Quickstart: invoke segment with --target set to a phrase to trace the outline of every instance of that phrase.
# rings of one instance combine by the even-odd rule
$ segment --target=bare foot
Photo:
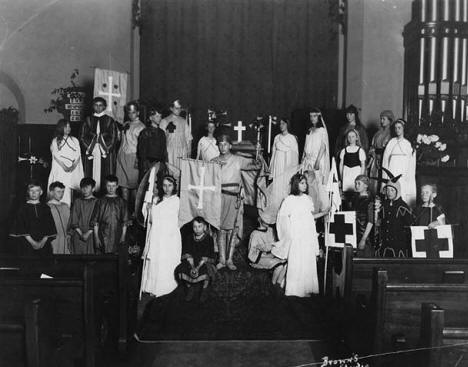
[[[216,266],[217,269],[219,270],[225,267],[226,265],[225,263],[220,261]]]
[[[237,268],[234,264],[232,260],[228,260],[226,264],[229,269],[233,271],[236,270],[237,270]]]

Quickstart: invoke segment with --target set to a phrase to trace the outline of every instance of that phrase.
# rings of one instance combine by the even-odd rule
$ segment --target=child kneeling
[[[216,271],[214,264],[214,243],[212,238],[207,231],[207,223],[203,217],[195,217],[192,222],[193,233],[185,238],[182,245],[182,262],[176,269],[176,276],[184,285],[186,289],[186,295],[185,300],[190,301],[194,298],[195,292],[195,287],[199,287],[199,298],[200,302],[204,302],[207,297],[207,290],[210,280]]]

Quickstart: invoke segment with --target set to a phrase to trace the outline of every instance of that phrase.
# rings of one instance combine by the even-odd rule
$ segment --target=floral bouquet
[[[432,134],[434,135],[418,134],[416,138],[416,142],[417,162],[420,163],[430,165],[436,165],[440,163],[438,162],[447,163],[451,158],[451,157],[447,149],[448,148],[447,143],[443,142],[438,135]]]

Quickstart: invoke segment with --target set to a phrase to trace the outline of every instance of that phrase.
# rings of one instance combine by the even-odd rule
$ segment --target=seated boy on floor
[[[419,226],[427,226],[430,228],[434,228],[440,225],[446,224],[446,220],[445,215],[442,208],[434,203],[434,201],[437,195],[437,186],[434,184],[425,184],[421,186],[421,191],[420,193],[422,202],[421,206],[416,207],[414,211],[414,225]]]
[[[248,259],[251,267],[258,269],[266,269],[270,270],[273,269],[272,283],[281,285],[284,279],[286,267],[286,261],[277,257],[272,254],[272,250],[275,245],[276,241],[275,235],[272,228],[263,221],[261,217],[258,217],[258,227],[251,233],[248,248]]]
[[[188,302],[194,298],[195,292],[195,287],[199,287],[199,301],[204,302],[207,298],[207,289],[210,282],[210,278],[216,271],[214,264],[214,241],[207,231],[207,223],[203,217],[198,216],[193,219],[192,224],[193,233],[184,238],[182,246],[182,259],[181,263],[176,269],[176,276],[184,285],[186,289],[186,295],[185,300]]]

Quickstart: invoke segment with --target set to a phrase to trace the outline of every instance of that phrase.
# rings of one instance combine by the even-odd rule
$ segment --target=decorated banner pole
[[[267,153],[270,154],[271,152],[271,142],[272,126],[273,118],[270,114],[269,116],[268,133],[268,142]]]
[[[324,278],[324,287],[323,292],[324,290],[324,295],[326,294],[327,276],[328,259],[329,253],[328,239],[329,235],[329,229],[331,218],[332,212],[330,211],[327,216],[327,220],[325,224],[325,246],[326,250],[325,257]],[[333,191],[329,191],[329,203],[332,203],[333,193]]]

